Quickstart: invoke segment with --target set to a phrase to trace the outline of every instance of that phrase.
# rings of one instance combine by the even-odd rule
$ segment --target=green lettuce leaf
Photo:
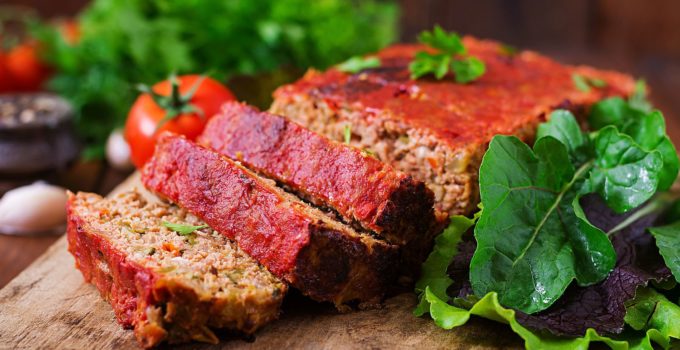
[[[573,203],[577,202],[581,184],[591,166],[592,161],[574,169],[565,145],[550,135],[537,140],[533,151],[519,139],[509,136],[495,136],[491,142],[480,167],[480,193],[484,209],[474,232],[478,244],[470,266],[470,280],[475,294],[481,296],[498,291],[501,304],[529,313],[544,310],[555,302],[574,279],[581,285],[589,285],[603,280],[615,265],[616,257],[612,244],[603,232],[588,223],[579,206],[574,207]]]
[[[651,340],[665,348],[669,348],[671,344],[672,339],[680,339],[680,307],[670,301],[663,295],[651,288],[642,288],[637,291],[635,298],[626,303],[626,311],[625,322],[636,330],[647,331],[647,336],[633,342],[642,348],[652,348]]]
[[[593,158],[593,168],[590,172],[589,192],[596,192],[602,196],[610,207],[619,213],[628,211],[640,205],[650,198],[657,190],[661,181],[672,182],[677,174],[677,157],[673,146],[665,135],[665,127],[663,117],[660,113],[656,112],[646,116],[642,115],[627,122],[616,122],[627,132],[618,132],[615,126],[608,126],[595,133],[593,141],[581,131],[577,121],[569,111],[559,110],[552,113],[549,121],[539,125],[537,132],[537,140],[550,135],[566,146],[572,162],[578,166]],[[629,108],[622,99],[618,99],[624,107]]]
[[[631,122],[643,116],[645,113],[637,109],[631,107],[628,102],[620,97],[612,97],[600,101],[594,104],[591,109],[588,119],[589,126],[594,130],[598,130],[607,126],[613,125],[620,129],[624,128]]]
[[[470,266],[470,279],[475,295],[481,296],[493,291],[499,293],[500,302],[504,305],[530,314],[546,309],[558,299],[574,279],[581,286],[587,286],[603,280],[614,266],[616,255],[609,239],[602,231],[589,223],[579,203],[580,196],[593,192],[599,194],[611,209],[619,213],[627,212],[649,200],[657,191],[663,158],[660,152],[653,149],[645,150],[629,135],[619,132],[615,126],[608,126],[591,135],[582,133],[574,116],[569,111],[557,111],[551,114],[550,121],[539,126],[538,137],[533,149],[514,137],[498,136],[493,138],[480,166],[480,192],[484,211],[475,229],[475,237],[478,244]],[[643,134],[664,135],[663,128],[650,127]]]
[[[588,329],[584,336],[576,338],[567,338],[535,333],[521,325],[516,319],[514,310],[503,307],[499,302],[497,293],[493,292],[489,293],[466,308],[449,305],[426,288],[425,297],[430,306],[429,312],[436,325],[445,329],[451,329],[465,324],[472,314],[478,316],[509,325],[513,331],[525,341],[525,347],[530,350],[537,349],[589,349],[591,342],[601,342],[615,350],[634,349],[641,349],[650,350],[654,349],[652,341],[664,348],[669,348],[672,343],[672,339],[680,339],[680,307],[664,298],[660,299],[657,292],[639,293],[630,309],[632,322],[639,327],[640,332],[630,332],[619,338],[602,336],[592,329]],[[650,304],[655,305],[650,308]]]
[[[649,232],[654,236],[659,252],[663,258],[666,265],[671,271],[676,280],[680,282],[680,222],[676,222],[670,225],[648,228]]]
[[[550,120],[539,125],[537,132],[536,139],[540,139],[547,136],[551,136],[563,143],[566,147],[573,162],[578,165],[584,163],[590,156],[589,152],[590,144],[590,140],[582,131],[571,113],[565,110],[557,110],[550,114]]]
[[[595,341],[602,341],[613,349],[627,349],[627,342],[600,336],[594,330],[589,329],[585,336],[580,338],[562,338],[546,335],[538,335],[519,324],[515,318],[515,310],[504,308],[499,302],[497,293],[493,292],[489,293],[483,297],[468,310],[447,304],[427,289],[425,294],[430,306],[430,314],[437,326],[448,330],[463,325],[468,321],[471,315],[480,316],[498,322],[508,324],[514,332],[524,339],[526,349],[588,349],[590,342]]]
[[[479,216],[479,211],[472,219],[462,216],[453,216],[449,225],[442,233],[435,238],[435,242],[433,250],[422,265],[421,275],[415,286],[416,293],[419,294],[420,300],[418,307],[414,311],[414,315],[420,316],[428,312],[429,305],[424,295],[426,288],[443,300],[448,301],[449,298],[446,292],[452,281],[447,273],[447,269],[457,252],[457,244],[460,242],[462,234],[474,225]]]
[[[631,121],[627,126],[622,129],[622,132],[631,136],[644,150],[649,151],[656,150],[661,154],[663,161],[663,169],[659,175],[659,190],[665,190],[669,189],[677,177],[680,166],[680,162],[675,147],[666,133],[665,121],[663,115],[657,110]]]
[[[597,192],[607,203],[609,207],[619,213],[625,212],[639,206],[645,202],[656,192],[663,160],[659,151],[645,151],[629,136],[618,132],[614,126],[608,126],[599,131],[594,141],[594,147],[596,155],[593,168],[589,178],[590,192]]]
[[[652,111],[642,102],[644,98],[639,97],[626,101],[619,97],[613,97],[601,101],[593,105],[588,121],[591,128],[598,130],[610,125],[616,126],[622,133],[629,135],[645,151],[657,151],[661,154],[663,161],[663,169],[659,175],[659,190],[668,190],[677,177],[680,164],[675,148],[667,134],[663,115],[658,111]]]

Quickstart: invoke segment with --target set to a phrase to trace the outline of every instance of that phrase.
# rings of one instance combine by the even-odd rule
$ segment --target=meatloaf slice
[[[216,343],[217,339],[210,328],[228,328],[249,334],[278,316],[280,304],[287,289],[286,285],[238,248],[236,244],[205,225],[198,218],[175,206],[148,202],[138,192],[127,192],[110,199],[102,199],[99,195],[85,193],[69,194],[68,209],[68,234],[69,249],[85,279],[96,286],[102,295],[112,306],[119,322],[126,328],[134,328],[135,335],[142,346],[151,347],[163,342],[175,343],[193,340]],[[194,232],[181,234],[166,227],[169,223],[198,226]]]
[[[396,45],[375,54],[381,61],[381,67],[350,74],[332,68],[323,73],[312,70],[297,82],[277,89],[270,111],[287,117],[314,131],[337,141],[343,140],[346,127],[351,129],[351,145],[370,149],[380,159],[424,182],[433,190],[437,209],[452,214],[465,214],[472,210],[478,201],[477,175],[482,156],[491,138],[497,134],[514,134],[528,141],[533,137],[536,125],[545,119],[551,110],[557,107],[583,112],[594,102],[608,96],[631,94],[635,82],[627,75],[584,67],[565,66],[529,50],[510,55],[499,43],[466,37],[464,43],[468,52],[486,63],[486,72],[480,79],[468,84],[457,84],[451,75],[439,81],[427,76],[417,80],[410,80],[408,66],[416,52],[427,49],[420,45]],[[602,87],[578,88],[573,81],[575,75],[604,82]]]
[[[320,301],[330,301],[340,307],[354,300],[364,305],[378,303],[395,276],[397,247],[366,234],[359,233],[350,227],[334,220],[275,185],[274,181],[262,178],[230,159],[177,135],[166,133],[159,137],[154,156],[143,169],[142,180],[146,187],[197,215],[222,234],[237,241],[240,247],[275,274],[313,299]]]
[[[248,168],[285,185],[297,194],[321,208],[330,208],[341,216],[343,221],[372,232],[394,244],[404,246],[404,252],[420,251],[422,246],[430,248],[432,228],[438,226],[433,206],[434,202],[433,195],[423,182],[414,180],[411,176],[399,171],[358,149],[330,140],[280,116],[262,112],[251,106],[236,102],[230,102],[222,106],[220,114],[211,119],[198,142],[232,159],[241,161]]]

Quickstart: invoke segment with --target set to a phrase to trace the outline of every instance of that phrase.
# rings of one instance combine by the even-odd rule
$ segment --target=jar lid
[[[67,165],[78,157],[80,148],[73,127],[72,120],[73,110],[68,102],[55,94],[45,93],[33,94],[10,94],[0,95],[0,177],[10,175],[28,175],[41,172],[66,169]]]
[[[0,131],[8,130],[31,129],[42,127],[54,127],[61,123],[71,119],[73,113],[70,104],[62,98],[54,94],[48,93],[37,93],[33,94],[0,94]]]

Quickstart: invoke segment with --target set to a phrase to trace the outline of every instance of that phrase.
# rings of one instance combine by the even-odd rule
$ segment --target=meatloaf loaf
[[[286,285],[238,248],[236,244],[208,227],[196,217],[177,207],[166,204],[147,202],[138,192],[127,192],[110,199],[102,199],[99,195],[85,193],[69,194],[68,209],[68,237],[69,249],[85,279],[96,286],[102,295],[112,306],[119,322],[126,328],[134,328],[135,335],[142,346],[151,347],[163,342],[175,343],[193,340],[216,343],[217,339],[210,328],[228,328],[250,334],[266,323],[277,318],[281,302],[287,289]],[[173,232],[171,224],[196,226],[193,232]]]
[[[316,301],[331,301],[341,308],[351,302],[358,302],[360,306],[378,303],[395,276],[397,253],[396,246],[357,231],[346,225],[333,219],[276,186],[274,181],[262,178],[236,162],[174,134],[164,133],[159,138],[154,155],[142,171],[142,180],[146,187],[195,214],[221,233],[237,241],[240,247],[274,273]]]
[[[403,253],[413,256],[414,264],[419,268],[422,256],[414,253],[427,251],[431,248],[432,234],[439,226],[433,207],[433,195],[423,182],[414,180],[411,176],[399,171],[358,149],[330,140],[280,116],[262,112],[251,106],[236,102],[230,102],[222,106],[221,113],[210,120],[198,142],[230,158],[238,160],[250,169],[287,186],[291,190],[316,206],[339,214],[342,220],[357,228],[370,231],[392,243],[404,247]]]
[[[272,113],[283,115],[319,133],[338,141],[343,140],[346,127],[351,130],[351,144],[361,148],[368,148],[382,160],[426,183],[433,190],[437,208],[450,214],[464,214],[473,209],[478,200],[477,177],[479,162],[490,140],[495,134],[514,134],[528,141],[533,136],[536,126],[556,106],[584,113],[593,102],[608,96],[630,94],[635,86],[633,80],[627,75],[584,67],[565,66],[529,50],[511,54],[499,43],[466,37],[464,43],[468,52],[486,63],[486,72],[480,79],[468,84],[459,84],[450,76],[438,81],[430,76],[411,81],[408,66],[416,52],[427,49],[420,45],[396,45],[375,54],[381,61],[381,66],[350,75],[333,68],[323,73],[312,70],[297,82],[280,88],[274,94],[275,99],[270,109]],[[587,82],[597,79],[599,87],[577,88],[573,76],[579,76]]]

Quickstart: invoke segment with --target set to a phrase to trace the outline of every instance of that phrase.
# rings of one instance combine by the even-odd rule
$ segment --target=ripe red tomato
[[[35,91],[40,90],[43,84],[50,75],[50,70],[40,59],[37,50],[37,44],[33,42],[24,42],[14,47],[6,54],[5,61],[5,67],[11,78],[14,91]]]
[[[156,84],[152,87],[150,92],[142,93],[137,99],[129,112],[124,131],[124,136],[130,147],[132,163],[138,168],[142,167],[153,154],[156,140],[159,133],[166,130],[185,135],[189,139],[195,139],[203,130],[209,118],[218,113],[221,105],[226,101],[235,100],[234,95],[224,86],[215,80],[197,75],[184,75],[176,78],[175,84],[179,85],[174,95],[172,78]],[[194,88],[196,93],[191,94]]]
[[[13,78],[12,78],[8,69],[6,65],[6,54],[0,51],[0,93],[10,92],[14,90]]]
[[[76,45],[79,41],[81,36],[80,27],[76,21],[72,19],[68,19],[61,22],[57,24],[57,27],[62,36],[67,44],[72,45]]]

